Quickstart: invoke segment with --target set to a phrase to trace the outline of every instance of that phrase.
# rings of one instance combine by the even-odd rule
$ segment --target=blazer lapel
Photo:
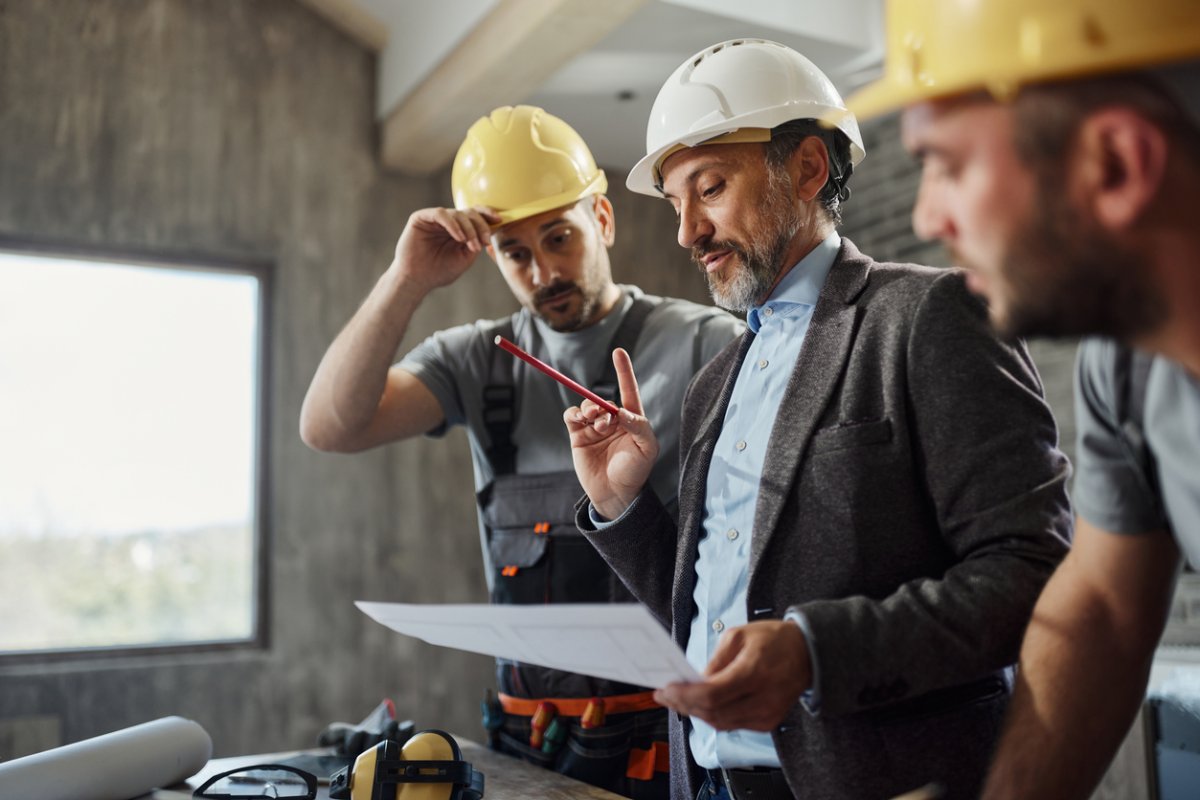
[[[681,477],[686,476],[692,478],[686,485],[688,490],[699,490],[700,502],[698,506],[702,511],[703,495],[702,488],[706,482],[706,478],[716,441],[720,434],[736,380],[738,374],[747,352],[755,336],[750,330],[746,330],[722,385],[716,402],[711,404],[706,414],[697,426],[695,439],[696,445],[690,448],[680,471]]]
[[[819,297],[799,356],[792,373],[772,429],[770,449],[764,462],[756,508],[751,551],[750,572],[751,579],[776,527],[803,457],[823,411],[828,403],[851,350],[854,336],[856,311],[855,301],[866,285],[871,262],[859,253],[847,239],[843,238],[842,249],[830,271]]]

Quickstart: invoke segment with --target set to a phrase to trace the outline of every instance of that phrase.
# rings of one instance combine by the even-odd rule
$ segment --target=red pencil
[[[523,350],[502,336],[498,335],[494,338],[495,344],[549,376],[583,397],[591,400],[612,415],[617,416],[619,411],[616,407],[596,394]]]

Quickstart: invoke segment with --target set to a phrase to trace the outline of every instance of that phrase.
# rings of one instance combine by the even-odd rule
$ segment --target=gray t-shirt
[[[1119,433],[1124,420],[1118,414],[1116,366],[1121,346],[1109,340],[1088,338],[1080,347],[1076,375],[1077,470],[1073,496],[1078,514],[1097,527],[1114,533],[1135,534],[1169,528],[1193,567],[1200,565],[1200,382],[1176,363],[1159,356],[1151,365],[1145,389],[1143,430],[1146,443],[1157,464],[1158,492],[1152,490],[1153,482]]]
[[[744,330],[744,323],[721,309],[681,300],[644,295],[656,305],[646,318],[633,351],[633,361],[645,410],[660,443],[660,457],[651,475],[651,486],[674,509],[678,490],[679,420],[683,396],[693,374]],[[491,443],[482,419],[482,393],[497,348],[490,334],[494,323],[482,320],[435,333],[405,356],[398,365],[422,380],[440,402],[447,422],[428,435],[440,436],[452,425],[466,425],[469,435],[477,491],[494,478],[485,454]],[[516,417],[512,437],[517,447],[516,473],[526,475],[573,470],[571,451],[562,411],[583,401],[566,387],[508,354],[501,354],[511,360],[516,391]],[[523,309],[512,316],[515,342],[523,349],[583,385],[595,386],[611,357],[609,343],[636,296],[644,296],[636,286],[621,286],[624,295],[617,308],[596,324],[577,332],[558,333]]]

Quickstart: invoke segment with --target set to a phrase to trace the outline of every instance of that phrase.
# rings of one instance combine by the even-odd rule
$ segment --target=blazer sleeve
[[[952,270],[935,279],[916,308],[905,353],[906,421],[919,479],[927,494],[929,524],[938,530],[921,532],[941,539],[950,555],[945,568],[902,583],[885,596],[858,596],[801,603],[791,608],[804,614],[815,635],[823,713],[847,713],[979,679],[1016,661],[1023,633],[1039,593],[1068,548],[1072,522],[1066,488],[1070,467],[1057,445],[1057,428],[1035,367],[1023,343],[1005,344],[992,333],[983,304],[967,292],[961,273]],[[893,529],[879,535],[906,535]]]
[[[589,518],[590,501],[585,494],[576,505],[576,526],[592,544],[630,591],[667,630],[671,630],[672,590],[672,576],[675,570],[676,525],[656,494],[647,485],[620,518],[598,531]]]

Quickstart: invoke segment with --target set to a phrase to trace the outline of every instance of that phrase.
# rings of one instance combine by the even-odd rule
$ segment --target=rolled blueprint
[[[0,763],[0,800],[126,800],[181,781],[200,771],[211,757],[212,743],[208,733],[196,722],[175,716],[159,719],[32,755]]]

